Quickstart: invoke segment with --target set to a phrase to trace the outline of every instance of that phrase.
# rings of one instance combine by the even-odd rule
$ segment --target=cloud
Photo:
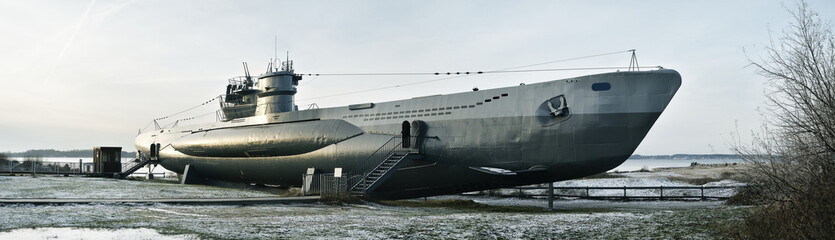
[[[72,34],[68,40],[59,54],[53,66],[43,84],[49,84],[56,69],[60,63],[64,56],[67,50],[72,44],[76,37],[79,31],[84,24],[85,21],[89,15],[90,11],[95,3],[95,0],[91,0]]]

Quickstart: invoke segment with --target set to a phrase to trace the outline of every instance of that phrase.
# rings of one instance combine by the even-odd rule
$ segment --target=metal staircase
[[[375,168],[367,174],[349,190],[353,193],[364,194],[372,192],[390,177],[394,171],[398,169],[403,160],[416,154],[405,151],[395,151]]]
[[[367,194],[374,191],[391,176],[401,165],[407,159],[423,157],[419,149],[407,148],[402,148],[402,139],[399,137],[394,137],[369,156],[366,160],[354,168],[354,170],[350,176],[353,181],[351,181],[349,191],[355,194]]]
[[[120,174],[119,172],[118,178],[124,178],[130,175],[141,168],[149,164],[155,164],[159,163],[159,160],[155,158],[140,156],[140,158],[134,159],[134,160],[124,164],[122,168],[123,170]]]

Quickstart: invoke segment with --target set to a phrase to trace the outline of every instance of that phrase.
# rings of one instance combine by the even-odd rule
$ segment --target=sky
[[[641,66],[661,66],[679,71],[682,76],[682,87],[635,152],[642,155],[730,153],[729,144],[738,132],[741,142],[749,141],[750,131],[760,129],[764,121],[758,109],[764,106],[764,80],[749,64],[748,58],[761,55],[770,38],[778,38],[791,19],[787,9],[794,8],[795,1],[370,1],[117,1],[0,1],[0,151],[22,151],[30,149],[89,149],[95,146],[120,146],[132,152],[134,137],[154,119],[197,106],[201,106],[167,120],[203,116],[180,124],[213,121],[218,102],[200,105],[223,93],[228,78],[243,75],[242,62],[247,62],[254,76],[263,73],[272,57],[290,57],[297,73],[435,72],[462,71],[488,71],[614,52],[621,53],[542,65],[533,68],[624,67],[630,63],[629,49],[635,49]],[[387,101],[415,97],[518,85],[605,72],[606,70],[481,75],[398,87],[394,86],[439,79],[434,76],[395,77],[391,76],[306,76],[300,83],[296,100],[301,110],[314,103],[323,108],[358,103]],[[835,1],[809,0],[809,6],[828,22],[835,17]],[[364,90],[393,86],[375,91]]]

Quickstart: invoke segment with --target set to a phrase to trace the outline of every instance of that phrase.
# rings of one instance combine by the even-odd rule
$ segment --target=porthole
[[[610,83],[606,82],[602,82],[600,83],[596,83],[592,84],[592,90],[595,91],[606,91],[611,89],[611,87]]]

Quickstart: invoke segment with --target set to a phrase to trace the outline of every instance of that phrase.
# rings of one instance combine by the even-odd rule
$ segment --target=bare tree
[[[806,2],[800,1],[792,12],[793,21],[776,41],[772,39],[761,57],[748,59],[762,77],[768,78],[767,85],[765,114],[768,126],[760,133],[755,133],[751,145],[738,144],[732,148],[745,160],[751,163],[750,179],[752,186],[750,193],[764,206],[746,219],[747,232],[743,238],[788,238],[827,239],[835,234],[835,147],[835,38],[828,22],[822,21],[817,13],[810,10]]]

